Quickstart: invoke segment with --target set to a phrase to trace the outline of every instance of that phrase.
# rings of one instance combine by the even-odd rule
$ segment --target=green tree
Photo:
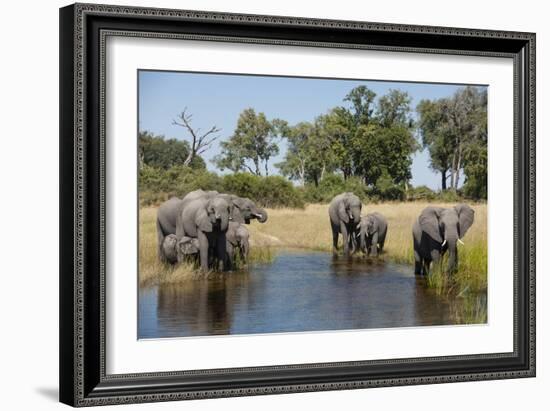
[[[412,100],[408,93],[394,89],[390,89],[388,93],[379,99],[377,107],[377,118],[381,126],[384,127],[400,126],[408,128],[412,128],[413,122],[411,115],[411,109],[410,105]]]
[[[456,91],[453,96],[433,101],[422,101],[417,108],[420,117],[419,128],[422,135],[423,145],[428,148],[430,155],[430,164],[433,169],[442,172],[442,190],[447,188],[446,180],[450,177],[450,188],[457,191],[461,172],[465,172],[466,180],[470,185],[469,190],[479,198],[486,197],[486,178],[480,177],[487,174],[487,95],[486,90],[471,86],[467,86]]]
[[[353,175],[353,139],[356,127],[354,116],[350,111],[343,107],[336,107],[327,114],[320,116],[317,122],[320,128],[320,133],[331,142],[330,147],[332,151],[334,164],[342,173],[345,180]]]
[[[327,135],[323,130],[321,121],[318,117],[314,124],[307,122],[302,122],[292,127],[289,127],[284,134],[287,140],[287,150],[284,161],[275,165],[280,169],[282,174],[293,180],[298,180],[303,187],[308,182],[312,182],[317,186],[324,176],[326,172],[331,172],[334,168],[334,156],[332,155],[331,142]]]
[[[371,120],[374,109],[374,100],[377,94],[365,86],[359,86],[354,88],[348,93],[344,99],[345,102],[350,102],[354,119],[355,125],[366,125]]]
[[[138,136],[138,145],[139,165],[141,170],[145,166],[155,167],[156,168],[167,169],[175,166],[184,165],[186,160],[189,156],[189,144],[185,141],[174,139],[167,139],[163,136],[158,136],[146,131],[141,131]],[[199,156],[195,156],[189,165],[191,168],[200,169],[204,169],[205,165],[204,160]]]
[[[256,113],[253,108],[248,108],[241,113],[238,120],[237,126],[232,136],[226,141],[220,142],[221,153],[214,158],[214,162],[221,170],[228,169],[234,172],[244,171],[248,171],[258,176],[262,175],[261,166],[264,166],[265,175],[268,176],[268,163],[270,158],[278,154],[279,149],[276,143],[277,138],[287,130],[286,122],[276,119],[269,121],[266,117],[264,113]]]
[[[446,120],[446,116],[443,107],[442,101],[422,100],[417,106],[417,111],[419,115],[419,122],[418,126],[422,137],[422,143],[423,147],[428,149],[430,160],[430,168],[435,171],[441,173],[441,190],[447,190],[447,181],[451,167],[453,153],[455,149],[453,138],[447,133],[443,124]]]

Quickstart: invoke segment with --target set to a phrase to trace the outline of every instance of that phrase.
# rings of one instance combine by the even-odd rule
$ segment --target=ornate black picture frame
[[[76,4],[60,9],[60,389],[60,401],[75,406],[82,406],[329,390],[527,377],[535,377],[535,34],[531,33],[297,18],[83,4]],[[108,375],[105,370],[105,154],[105,113],[104,109],[105,65],[105,38],[112,35],[178,39],[183,38],[232,42],[306,46],[512,58],[514,62],[514,182],[514,250],[514,350],[510,353],[502,353],[396,360],[377,360],[345,362],[206,370],[176,370],[166,372],[125,375]]]

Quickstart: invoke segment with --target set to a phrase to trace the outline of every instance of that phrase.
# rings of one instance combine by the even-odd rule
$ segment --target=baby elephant
[[[184,236],[179,242],[175,234],[171,234],[166,236],[162,244],[162,248],[167,261],[171,264],[175,264],[184,261],[185,258],[191,256],[197,256],[199,251],[199,243],[198,239]]]
[[[230,221],[226,235],[226,251],[228,262],[230,269],[234,268],[234,263],[238,251],[240,259],[243,264],[247,263],[250,248],[249,241],[249,231],[244,225],[236,222]]]
[[[383,251],[388,226],[386,218],[381,214],[377,212],[373,212],[361,217],[361,221],[359,224],[359,237],[360,249],[367,255],[371,255],[376,256]]]

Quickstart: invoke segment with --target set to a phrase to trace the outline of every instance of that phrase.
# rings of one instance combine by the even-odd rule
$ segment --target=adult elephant
[[[185,237],[197,238],[199,243],[199,256],[201,269],[206,272],[209,268],[209,260],[223,262],[224,270],[228,268],[226,265],[226,233],[228,228],[229,220],[230,207],[226,200],[218,196],[210,198],[201,198],[193,199],[188,201],[184,200],[176,220],[176,236],[179,240]]]
[[[356,238],[359,231],[359,224],[361,220],[361,215],[362,203],[358,196],[350,192],[345,192],[334,197],[329,206],[329,215],[333,239],[333,254],[336,255],[338,248],[338,238],[341,233],[343,240],[343,251],[345,256],[350,256],[350,250],[354,253],[356,246]]]
[[[361,217],[359,238],[360,244],[360,249],[367,255],[371,255],[376,256],[383,251],[388,226],[386,218],[378,212],[373,212]]]
[[[184,201],[192,199],[207,197],[208,198],[219,196],[225,199],[230,204],[231,210],[231,220],[237,223],[246,224],[250,224],[251,220],[255,219],[264,224],[268,218],[268,214],[265,209],[260,208],[251,200],[249,198],[236,196],[231,194],[220,193],[216,191],[205,191],[200,189],[188,193],[183,199]]]
[[[455,272],[458,265],[457,242],[463,243],[461,240],[474,222],[474,210],[466,204],[459,204],[452,208],[432,207],[428,207],[423,210],[413,226],[413,242],[415,262],[415,274],[424,275],[428,275],[431,262],[436,262],[440,260],[448,250],[449,254],[448,265],[447,269],[449,273]]]

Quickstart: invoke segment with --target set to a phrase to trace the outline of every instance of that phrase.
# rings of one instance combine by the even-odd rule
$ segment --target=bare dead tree
[[[222,130],[213,125],[209,130],[202,134],[199,128],[195,130],[191,127],[192,115],[187,113],[187,106],[179,116],[177,120],[173,120],[172,124],[180,126],[187,130],[191,137],[191,141],[189,153],[183,164],[185,165],[189,165],[195,157],[203,153],[208,150],[213,142],[219,138],[219,135],[215,135]]]

